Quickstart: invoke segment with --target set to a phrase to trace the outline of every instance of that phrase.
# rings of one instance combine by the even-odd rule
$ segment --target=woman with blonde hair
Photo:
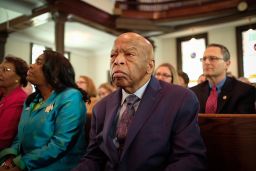
[[[155,73],[155,77],[159,80],[161,80],[169,83],[172,84],[180,85],[177,71],[176,70],[170,63],[164,63],[160,65],[159,65],[156,70]]]
[[[98,89],[98,93],[99,99],[102,99],[103,98],[114,91],[116,89],[109,83],[104,83],[100,85]]]
[[[93,81],[90,77],[83,75],[81,75],[76,83],[77,83],[78,87],[82,89],[87,92],[88,96],[90,97],[90,101],[86,102],[86,104],[87,114],[91,114],[92,113],[92,109],[96,103],[97,101],[97,90],[95,85]]]

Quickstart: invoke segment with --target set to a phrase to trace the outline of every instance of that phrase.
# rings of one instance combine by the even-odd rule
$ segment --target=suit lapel
[[[196,97],[198,97],[200,104],[201,108],[200,106],[200,111],[198,112],[203,113],[205,112],[205,106],[208,98],[209,92],[209,85],[208,81],[206,81],[200,86],[202,86],[202,90],[201,92],[197,92],[200,94]]]
[[[117,111],[120,105],[121,101],[121,89],[120,89],[114,93],[112,98],[107,102],[106,106],[106,112],[104,124],[103,135],[103,140],[106,144],[105,143],[107,155],[110,156],[108,157],[114,161],[118,161],[119,159],[118,152],[113,140],[114,136],[112,136],[114,127],[115,120],[117,116]]]
[[[138,108],[135,114],[133,121],[130,126],[129,129],[126,139],[126,140],[122,155],[121,156],[121,160],[126,152],[132,142],[139,131],[142,127],[145,122],[151,115],[156,103],[156,99],[160,100],[160,98],[157,98],[157,93],[160,89],[160,85],[158,81],[153,77],[152,77],[150,82],[146,89],[144,94],[142,98]]]
[[[221,90],[221,93],[219,94],[218,101],[218,111],[216,112],[220,113],[222,113],[220,112],[224,109],[223,108],[227,102],[228,102],[231,97],[232,87],[232,79],[228,77],[227,77],[225,82]]]

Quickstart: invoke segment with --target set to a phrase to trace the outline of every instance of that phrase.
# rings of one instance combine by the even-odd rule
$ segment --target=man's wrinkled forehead
[[[133,49],[133,50],[137,49],[141,47],[141,44],[137,43],[139,42],[131,41],[116,41],[114,44],[113,49]]]
[[[148,40],[141,36],[135,33],[125,33],[116,38],[112,49],[112,53],[114,51],[120,51],[130,49],[137,51],[138,53],[142,53],[143,56],[147,56],[148,57],[153,58],[153,48],[151,44]]]
[[[127,49],[132,50],[138,50],[138,49],[143,47],[143,45],[139,42],[136,40],[119,39],[118,39],[114,42],[114,45],[112,49],[113,50],[129,50]]]

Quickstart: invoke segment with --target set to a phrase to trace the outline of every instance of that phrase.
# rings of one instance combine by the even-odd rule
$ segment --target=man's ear
[[[147,72],[148,74],[152,74],[154,72],[155,64],[155,60],[154,59],[150,59],[150,60],[147,67]]]
[[[227,68],[230,66],[231,62],[229,59],[227,62],[226,60],[226,64]]]

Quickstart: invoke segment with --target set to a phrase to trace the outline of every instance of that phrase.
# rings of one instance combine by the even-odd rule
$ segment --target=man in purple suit
[[[140,35],[135,33],[124,33],[115,40],[111,55],[111,74],[113,81],[119,88],[114,92],[97,103],[93,110],[90,137],[90,142],[85,155],[81,162],[73,171],[194,171],[205,170],[206,154],[206,150],[200,135],[200,132],[197,121],[197,115],[199,108],[199,103],[196,97],[191,91],[176,85],[171,85],[162,81],[158,81],[152,76],[155,65],[153,48],[149,41]],[[132,105],[133,111],[129,113],[133,116],[126,124],[125,138],[119,138],[118,130],[120,126],[127,109],[128,104],[126,97],[132,94],[136,96],[138,100]]]

